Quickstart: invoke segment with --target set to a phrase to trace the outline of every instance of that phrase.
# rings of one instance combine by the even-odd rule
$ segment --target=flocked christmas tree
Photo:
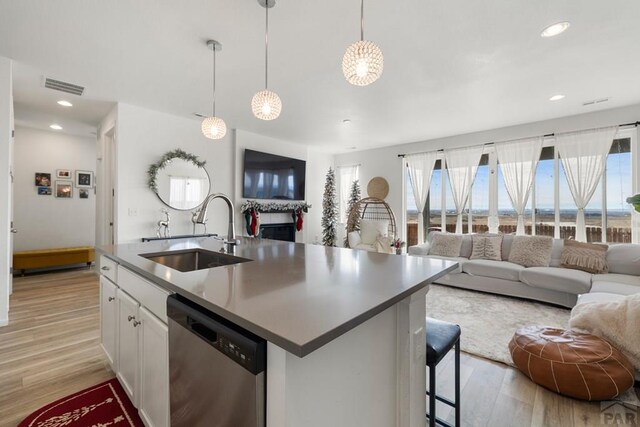
[[[335,174],[333,169],[330,167],[326,176],[326,180],[323,198],[322,228],[323,236],[322,243],[326,246],[336,246],[337,234],[338,211],[336,199],[336,191]]]
[[[361,192],[359,182],[357,179],[352,183],[351,188],[350,195],[348,200],[346,209],[347,221],[348,222],[350,212],[355,205],[361,198]],[[344,246],[348,248],[348,239],[345,235]]]

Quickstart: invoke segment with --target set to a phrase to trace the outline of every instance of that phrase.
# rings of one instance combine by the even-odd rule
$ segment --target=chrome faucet
[[[237,244],[235,233],[234,214],[235,213],[234,206],[232,202],[229,197],[224,194],[220,193],[215,193],[207,196],[197,217],[194,224],[201,224],[205,225],[206,221],[207,221],[206,217],[209,203],[214,199],[219,198],[223,199],[226,203],[228,207],[229,213],[228,211],[229,220],[227,241],[225,242],[229,245],[233,245]]]

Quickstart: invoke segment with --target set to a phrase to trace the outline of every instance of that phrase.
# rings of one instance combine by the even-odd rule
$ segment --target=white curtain
[[[571,194],[578,209],[576,221],[576,241],[586,241],[586,232],[584,210],[594,193],[605,169],[607,157],[614,138],[618,130],[617,126],[560,134],[556,135],[556,144]]]
[[[462,222],[462,215],[467,203],[471,187],[480,162],[484,147],[482,146],[474,146],[465,148],[450,150],[445,150],[446,166],[452,191],[453,199],[456,209],[457,218],[456,233],[460,235],[463,231]]]
[[[359,165],[350,165],[346,166],[341,166],[337,167],[339,188],[339,201],[340,223],[346,223],[348,214],[347,207],[351,191],[351,188],[354,181],[359,179]]]
[[[500,142],[495,144],[498,162],[503,176],[506,188],[512,204],[517,214],[517,226],[516,235],[525,235],[524,212],[530,193],[536,170],[537,164],[540,158],[543,141],[543,137],[536,137],[512,141]]]
[[[414,197],[418,212],[418,244],[424,243],[424,227],[423,212],[427,199],[430,187],[430,182],[433,170],[437,157],[437,152],[422,153],[407,155],[405,158],[407,165]]]

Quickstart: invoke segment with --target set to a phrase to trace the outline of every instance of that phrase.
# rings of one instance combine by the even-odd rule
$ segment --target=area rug
[[[55,427],[59,426],[72,427],[106,427],[110,426],[121,427],[145,427],[138,415],[137,411],[133,406],[116,378],[91,387],[66,397],[43,407],[32,414],[20,423],[18,427]]]
[[[545,304],[514,298],[467,290],[439,285],[431,285],[426,300],[426,312],[428,317],[459,324],[462,330],[461,343],[462,351],[488,359],[514,366],[508,348],[508,344],[516,330],[521,327],[529,325],[541,325],[562,328],[567,327],[570,314],[570,310]]]
[[[508,349],[508,344],[517,328],[528,325],[540,325],[567,329],[571,311],[568,309],[521,299],[432,284],[426,298],[426,313],[428,317],[446,321],[460,325],[462,333],[461,338],[461,350],[468,353],[515,367]],[[640,388],[635,392],[633,388],[616,399],[640,407]]]

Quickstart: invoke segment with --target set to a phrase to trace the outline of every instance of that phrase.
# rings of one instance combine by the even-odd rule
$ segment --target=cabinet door
[[[118,313],[118,341],[117,345],[118,355],[118,369],[117,376],[126,393],[127,393],[134,406],[138,407],[138,389],[139,343],[138,332],[140,328],[136,327],[139,321],[139,305],[137,301],[132,298],[120,289],[117,290]]]
[[[140,414],[146,425],[150,427],[169,427],[169,377],[168,354],[168,327],[148,310],[144,307],[140,307],[140,319],[142,323],[139,328],[140,350],[140,381],[139,408]]]
[[[100,303],[101,325],[101,344],[107,358],[114,372],[117,372],[117,353],[116,355],[117,343],[116,335],[117,331],[117,311],[116,294],[117,286],[105,277],[101,275],[100,280]]]

